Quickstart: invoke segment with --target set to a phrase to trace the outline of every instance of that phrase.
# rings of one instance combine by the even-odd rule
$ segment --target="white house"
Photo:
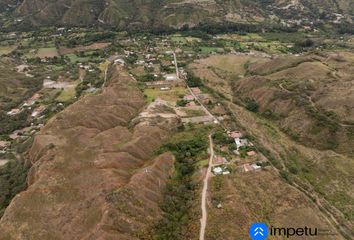
[[[114,59],[114,64],[117,64],[123,66],[125,65],[125,61],[122,59],[116,59],[115,61]]]
[[[257,170],[261,169],[261,166],[260,166],[256,164],[252,164],[251,166],[252,166],[254,170]]]
[[[12,111],[7,112],[7,115],[12,116],[20,113],[21,111],[21,110],[17,108],[15,109],[10,110]]]
[[[238,149],[243,146],[248,146],[248,141],[247,139],[235,138],[235,143],[237,147],[237,149]]]
[[[176,74],[166,74],[165,76],[165,80],[168,81],[173,81],[178,80],[178,78]]]
[[[223,173],[223,169],[221,167],[217,167],[213,169],[213,173],[216,175],[219,175]]]

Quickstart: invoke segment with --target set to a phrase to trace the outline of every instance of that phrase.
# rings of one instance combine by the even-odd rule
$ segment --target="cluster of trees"
[[[134,64],[138,59],[138,55],[136,54],[131,54],[127,57],[126,58],[126,62],[129,64]]]
[[[64,45],[67,47],[72,48],[78,45],[87,45],[95,42],[104,41],[110,41],[114,39],[116,35],[115,33],[110,31],[105,31],[107,32],[99,32],[97,33],[93,32],[87,33],[84,35],[78,35],[69,39],[57,39],[55,43],[57,46],[60,45]]]
[[[181,99],[183,100],[179,100],[176,102],[176,106],[181,107],[183,107],[187,105],[188,101]]]
[[[189,72],[188,74],[187,83],[189,87],[199,87],[203,86],[203,84],[202,80],[198,77],[197,77],[191,73]]]
[[[225,33],[234,32],[244,33],[255,32],[261,32],[262,30],[262,26],[258,24],[251,24],[235,23],[231,23],[225,22],[227,23],[203,23],[199,24],[196,28],[202,31],[212,35]]]
[[[246,104],[245,106],[247,110],[254,112],[258,112],[259,110],[259,105],[256,100],[252,99],[254,98],[248,98],[248,96],[245,100],[245,104]]]
[[[200,135],[192,139],[182,140],[179,142],[174,144],[170,143],[163,146],[161,150],[162,152],[167,151],[172,151],[176,158],[175,169],[175,176],[167,183],[164,195],[164,200],[160,207],[163,211],[163,218],[155,227],[155,233],[153,239],[161,240],[166,239],[172,240],[189,239],[188,235],[189,233],[188,228],[191,220],[195,221],[195,215],[192,210],[194,206],[196,195],[196,188],[197,186],[193,179],[193,175],[196,168],[195,164],[196,162],[196,158],[205,152],[208,146],[207,139],[205,136]]]
[[[26,188],[26,183],[27,173],[30,165],[21,161],[13,160],[8,162],[4,167],[0,168],[0,217],[2,216],[6,208],[9,204],[13,197],[18,193],[22,191]]]
[[[29,124],[27,120],[30,112],[29,110],[25,110],[20,113],[14,116],[8,116],[5,111],[0,111],[0,135],[2,135],[9,134],[18,129],[21,129],[25,127]]]
[[[340,27],[339,25],[337,30],[339,34],[354,34],[354,28],[352,24],[347,23],[345,24],[341,24]]]
[[[231,144],[235,141],[227,135],[222,129],[220,129],[214,133],[213,136],[213,140],[215,144],[220,145],[224,145]]]
[[[143,82],[147,82],[154,81],[156,80],[153,74],[144,74],[146,75],[138,76],[137,79],[138,81]]]
[[[166,26],[153,27],[153,29],[145,30],[147,32],[157,35],[173,34],[179,32],[184,35],[188,35],[198,37],[207,40],[211,38],[208,34],[216,35],[214,34],[232,33],[236,32],[240,34],[259,32],[266,30],[270,32],[295,32],[299,29],[296,27],[287,27],[280,24],[259,24],[237,23],[230,22],[214,23],[203,22],[198,25],[193,27],[189,27],[188,25],[184,25],[181,29],[177,29]],[[130,34],[136,33],[136,30],[130,30]],[[139,31],[143,31],[143,29]]]
[[[316,44],[315,43],[312,39],[306,38],[308,39],[305,39],[301,41],[299,41],[295,43],[295,47],[307,48],[312,47]]]
[[[94,68],[95,71],[90,72],[86,72],[85,76],[83,80],[76,88],[76,95],[77,97],[81,96],[82,92],[90,88],[89,87],[89,86],[98,88],[101,87],[104,81],[104,80],[100,75],[100,71],[98,68]]]
[[[255,151],[256,149],[252,146],[242,146],[239,148],[240,156],[241,158],[245,158],[247,156],[247,152],[250,151]]]

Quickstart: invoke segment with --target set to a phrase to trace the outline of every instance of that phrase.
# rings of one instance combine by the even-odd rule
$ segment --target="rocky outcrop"
[[[170,135],[179,123],[177,115],[160,125],[158,118],[152,121],[148,118],[132,122],[144,108],[144,98],[135,81],[120,68],[114,68],[107,86],[100,94],[83,98],[53,118],[35,138],[28,160],[33,164],[28,177],[28,189],[15,197],[6,211],[0,222],[0,239],[139,239],[139,235],[161,215],[158,204],[162,197],[161,192],[173,168],[174,158],[169,152],[155,157],[154,152]]]

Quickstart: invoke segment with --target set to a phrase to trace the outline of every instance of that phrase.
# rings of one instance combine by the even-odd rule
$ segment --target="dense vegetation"
[[[192,74],[193,73],[188,73],[188,76],[187,83],[189,87],[199,87],[203,86],[203,84],[202,80],[198,77]]]
[[[202,157],[206,157],[206,152],[208,144],[206,131],[194,130],[192,135],[185,135],[176,142],[168,143],[161,148],[160,152],[170,151],[175,155],[176,159],[174,175],[167,184],[164,196],[164,200],[161,205],[161,209],[163,210],[163,219],[155,226],[154,231],[155,233],[152,239],[160,240],[167,239],[171,240],[188,239],[191,234],[190,227],[190,222],[198,222],[193,208],[196,202],[196,191],[198,187],[193,178],[194,173],[195,173],[197,160]]]
[[[27,173],[30,166],[22,161],[13,160],[6,164],[4,167],[0,168],[0,218],[3,214],[5,209],[9,204],[12,198],[18,193],[22,191],[26,188],[26,183]]]
[[[18,129],[21,129],[25,127],[29,124],[27,120],[28,118],[29,112],[30,114],[29,110],[25,110],[20,113],[14,116],[11,116],[7,115],[5,111],[0,111],[0,135],[2,135],[9,134]]]
[[[246,106],[245,106],[247,110],[254,112],[258,112],[259,108],[259,104],[256,102],[257,101],[251,98],[246,98],[245,101]]]
[[[56,38],[55,44],[58,46],[63,45],[70,48],[79,45],[88,45],[92,43],[103,41],[109,41],[113,40],[116,34],[112,32],[97,32],[99,33],[91,32],[93,33],[88,32],[88,33],[82,35],[78,35],[72,38],[68,39],[66,39],[62,37]]]
[[[215,144],[220,145],[226,145],[231,144],[235,141],[227,135],[223,130],[224,129],[218,129],[213,135],[213,140]]]

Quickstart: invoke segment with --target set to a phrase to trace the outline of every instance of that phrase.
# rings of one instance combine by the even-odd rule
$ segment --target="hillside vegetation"
[[[207,86],[222,92],[220,100],[235,118],[235,125],[243,128],[255,139],[257,147],[272,163],[280,172],[283,179],[303,192],[320,207],[321,211],[328,213],[336,220],[336,225],[347,238],[351,240],[354,221],[353,174],[353,95],[353,53],[336,51],[319,54],[306,54],[299,56],[281,56],[273,58],[267,58],[259,56],[241,55],[213,56],[199,60],[189,66],[193,73],[202,78]],[[223,187],[216,190],[225,195],[232,185],[238,184],[234,195],[239,195],[248,189],[241,184],[248,178],[241,178],[234,182],[225,183]],[[219,212],[215,210],[215,219],[211,220],[217,226],[226,215],[226,211]],[[276,214],[272,208],[274,201],[261,213],[271,218]],[[216,226],[210,234],[212,240],[221,233]],[[241,211],[230,202],[226,207],[230,211]],[[253,206],[256,202],[253,198],[247,206]],[[301,219],[304,215],[300,213],[296,215]],[[225,226],[226,232],[233,228]],[[231,63],[235,66],[227,68]],[[276,220],[284,219],[278,216]],[[266,207],[263,201],[262,206]]]
[[[354,87],[352,77],[354,70],[353,62],[354,54],[350,52],[325,52],[320,54],[309,54],[301,56],[281,56],[271,59],[261,57],[241,56],[216,56],[201,60],[191,66],[196,74],[202,78],[215,89],[224,94],[231,100],[253,111],[257,112],[266,118],[277,123],[280,128],[296,141],[324,150],[330,149],[352,156],[354,147],[354,93]]]
[[[263,63],[256,63],[250,64],[247,70],[249,76],[234,82],[233,91],[246,105],[248,101],[255,100],[259,107],[259,112],[266,117],[278,123],[279,127],[294,139],[321,149],[329,149],[348,154],[354,154],[354,88],[352,77],[354,70],[353,62],[354,54],[347,52],[336,52],[332,53],[323,53],[319,55],[311,55],[299,57],[282,57]]]
[[[108,0],[104,1],[90,0],[73,0],[75,1],[61,0],[52,1],[44,0],[23,0],[19,6],[15,8],[15,17],[24,18],[21,24],[44,25],[58,24],[73,25],[89,25],[96,24],[112,25],[118,27],[159,27],[164,26],[177,27],[181,27],[185,25],[194,26],[200,23],[211,22],[234,22],[243,23],[248,22],[257,23],[266,21],[270,22],[277,23],[282,19],[311,20],[336,20],[334,13],[344,14],[343,18],[347,21],[351,22],[353,13],[353,1],[345,0],[336,1],[332,0],[299,1],[283,1],[277,0],[259,1],[243,1],[237,0],[225,1],[203,0],[152,0],[144,1],[134,0],[130,1],[120,0]]]

